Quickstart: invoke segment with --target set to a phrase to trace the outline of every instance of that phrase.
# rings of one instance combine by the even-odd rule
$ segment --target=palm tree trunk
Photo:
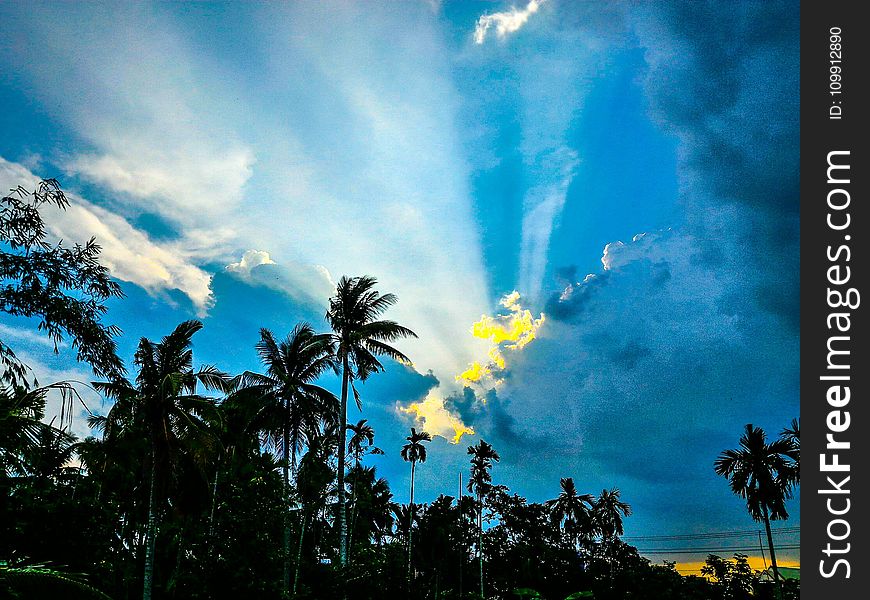
[[[143,600],[151,600],[153,583],[154,558],[156,543],[156,449],[152,440],[150,487],[149,496],[148,522],[146,533],[145,556],[143,579]]]
[[[215,529],[214,525],[215,523],[216,505],[219,473],[221,465],[217,464],[213,482],[212,497],[212,504],[210,512],[208,534],[207,542],[210,549]]]
[[[355,461],[355,477],[353,483],[351,502],[351,513],[352,513],[350,526],[348,536],[348,540],[347,545],[349,558],[352,554],[353,548],[353,542],[355,529],[357,509],[356,496],[357,491],[360,462],[358,455]]]
[[[409,516],[408,552],[408,578],[409,592],[410,588],[412,573],[412,537],[414,508],[414,489],[415,467],[415,461],[411,461],[411,474],[410,493]]]
[[[283,500],[284,504],[283,519],[283,550],[284,554],[283,559],[283,584],[281,590],[282,597],[286,597],[290,589],[290,541],[291,537],[289,513],[289,465],[288,461],[289,445],[289,437],[287,425],[285,421],[283,432],[283,464],[282,468],[283,482]],[[287,414],[287,401],[285,398],[285,419]]]
[[[338,496],[338,517],[340,538],[339,543],[339,566],[343,567],[347,561],[347,523],[345,511],[345,461],[346,439],[347,405],[347,401],[349,378],[349,365],[346,355],[343,359],[343,369],[341,399],[341,420],[339,424],[339,437],[337,474]]]
[[[478,497],[479,507],[478,523],[479,521],[479,533],[478,554],[479,560],[480,582],[480,589],[481,599],[485,599],[484,588],[484,577],[483,554],[483,541],[482,518],[482,512],[483,508],[482,497],[479,493]]]
[[[780,600],[782,600],[782,587],[778,569],[774,546],[772,536],[768,511],[766,504],[762,504],[763,508],[763,513],[766,531],[771,558],[771,562],[774,575],[774,578]]]
[[[303,545],[303,541],[307,520],[307,515],[303,506],[302,515],[302,520],[297,551],[297,553],[294,580],[293,579],[292,597],[295,598],[298,584],[301,564]]]

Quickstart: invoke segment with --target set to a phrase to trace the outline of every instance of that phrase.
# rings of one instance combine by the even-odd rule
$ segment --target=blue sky
[[[79,241],[95,235],[128,298],[112,302],[107,319],[124,329],[119,348],[128,361],[139,337],[161,337],[183,319],[202,318],[206,328],[196,338],[196,358],[232,372],[258,368],[254,346],[260,326],[284,335],[303,318],[322,328],[326,300],[340,275],[372,274],[401,300],[391,315],[421,336],[401,345],[415,367],[393,365],[363,387],[363,418],[370,418],[386,456],[372,458],[402,500],[409,475],[397,452],[417,413],[437,436],[418,478],[419,498],[454,492],[468,443],[482,436],[502,453],[493,478],[536,502],[557,495],[559,477],[572,476],[585,491],[617,486],[636,511],[626,524],[629,536],[753,528],[740,502],[711,470],[717,452],[734,445],[747,421],[776,433],[798,414],[798,9],[793,3],[518,2],[444,2],[247,4],[171,3],[122,5],[17,3],[0,4],[5,33],[0,46],[0,187],[28,186],[37,177],[58,177],[75,198],[69,212],[49,215],[53,237]],[[0,337],[30,361],[42,379],[91,377],[66,348],[55,356],[27,322],[2,317]],[[489,372],[464,391],[456,376],[475,363]],[[475,430],[455,445],[447,441],[457,426]]]

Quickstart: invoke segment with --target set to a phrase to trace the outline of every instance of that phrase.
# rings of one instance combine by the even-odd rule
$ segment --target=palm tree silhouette
[[[792,487],[799,485],[800,481],[800,419],[796,418],[791,421],[790,425],[782,430],[780,434],[780,438],[786,441],[791,447],[788,451],[784,453],[790,460],[789,469],[781,476],[785,485]]]
[[[579,547],[580,537],[590,528],[594,497],[590,494],[578,494],[572,477],[560,479],[561,492],[557,498],[547,501],[546,505],[549,509],[552,521],[557,527],[561,526],[574,543],[575,548]]]
[[[364,381],[372,374],[385,370],[377,357],[383,355],[403,363],[410,363],[409,358],[389,344],[399,339],[417,336],[414,332],[393,321],[377,319],[380,315],[397,302],[395,294],[381,294],[374,289],[376,279],[369,276],[349,278],[345,276],[340,279],[325,316],[332,329],[335,346],[335,355],[341,367],[342,379],[338,452],[337,476],[339,540],[339,566],[345,565],[347,560],[347,523],[345,501],[345,469],[347,406],[348,388],[352,389],[357,406],[361,408],[360,396],[354,385],[354,380]]]
[[[427,458],[427,452],[425,447],[422,442],[430,442],[432,438],[430,434],[424,431],[417,432],[415,428],[411,427],[411,434],[405,439],[409,442],[404,445],[401,451],[401,455],[404,461],[411,463],[410,498],[410,511],[413,515],[414,507],[414,495],[415,469],[417,462],[424,463]],[[413,528],[411,523],[409,523],[408,538],[408,581],[411,582],[412,570],[412,532]]]
[[[359,467],[362,457],[368,452],[375,454],[383,454],[383,451],[378,448],[373,446],[375,433],[373,427],[368,424],[368,419],[361,419],[356,425],[350,424],[346,424],[346,429],[352,433],[347,443],[347,450],[354,458],[355,466]]]
[[[331,336],[327,334],[316,334],[308,323],[297,324],[286,339],[278,343],[269,329],[261,329],[256,349],[266,369],[266,374],[245,372],[234,380],[235,387],[247,393],[261,407],[254,419],[254,428],[266,432],[273,444],[282,454],[282,466],[284,501],[286,505],[283,542],[284,558],[282,593],[286,595],[290,589],[290,470],[295,476],[297,464],[296,458],[305,443],[318,431],[321,418],[335,419],[337,415],[337,399],[332,393],[314,383],[325,372],[336,369]]]
[[[771,562],[780,597],[782,593],[780,580],[770,525],[770,520],[787,519],[788,515],[785,505],[785,499],[791,497],[793,486],[790,475],[792,468],[788,461],[795,448],[790,440],[783,438],[767,443],[765,431],[748,423],[739,442],[741,448],[724,450],[714,463],[715,472],[729,480],[732,491],[737,495],[746,500],[748,512],[754,521],[764,521],[771,558]]]
[[[375,432],[372,426],[368,425],[368,419],[361,419],[356,425],[347,424],[346,429],[352,433],[347,443],[347,452],[354,457],[354,465],[347,477],[352,480],[351,487],[351,524],[349,528],[348,543],[348,555],[351,556],[352,552],[357,513],[357,492],[359,487],[356,480],[362,471],[361,466],[362,457],[367,453],[378,454],[383,454],[382,450],[373,446]]]
[[[620,491],[617,487],[610,490],[603,490],[593,505],[592,514],[595,528],[601,535],[604,541],[608,542],[624,533],[623,524],[623,518],[631,515],[631,509],[630,505],[620,500]]]
[[[195,394],[199,384],[208,389],[225,391],[228,387],[228,376],[211,366],[203,366],[194,372],[192,352],[192,336],[202,328],[202,322],[191,320],[182,323],[170,334],[157,343],[142,337],[133,361],[139,370],[134,382],[119,378],[113,381],[93,383],[94,387],[105,396],[116,401],[107,416],[106,432],[111,432],[125,428],[145,433],[149,441],[150,478],[143,583],[143,600],[150,600],[152,594],[155,544],[157,529],[157,520],[166,481],[184,450],[210,444],[210,434],[205,419],[216,414],[214,400]]]
[[[492,478],[490,472],[493,462],[498,462],[501,458],[490,444],[481,439],[478,444],[467,447],[467,453],[472,456],[471,462],[472,466],[470,479],[467,485],[468,491],[476,494],[477,499],[478,517],[478,554],[480,581],[480,590],[481,598],[485,598],[484,589],[483,547],[483,531],[482,522],[483,498],[491,488]]]

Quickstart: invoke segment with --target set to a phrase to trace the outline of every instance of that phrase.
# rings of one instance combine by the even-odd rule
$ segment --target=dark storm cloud
[[[605,272],[583,281],[569,284],[561,291],[552,293],[545,304],[545,314],[552,318],[559,320],[568,320],[582,313],[598,290],[607,284],[609,277],[609,273]]]
[[[611,249],[611,267],[585,279],[569,266],[562,270],[545,309],[548,319],[537,340],[514,358],[511,382],[499,389],[500,405],[513,421],[513,430],[529,438],[559,439],[559,462],[537,461],[527,479],[546,482],[573,475],[590,491],[616,484],[627,498],[653,511],[659,502],[649,497],[653,490],[665,488],[682,503],[671,512],[673,521],[654,526],[676,531],[711,521],[739,523],[746,517],[724,483],[712,473],[712,463],[719,451],[736,443],[742,425],[751,421],[775,433],[798,413],[798,78],[798,12],[792,3],[750,3],[625,4],[625,21],[644,48],[648,67],[644,85],[652,117],[678,139],[680,200],[686,218],[678,228],[651,233]],[[524,448],[494,435],[492,440],[506,461],[526,460]],[[463,396],[454,406],[480,420]],[[651,527],[654,515],[641,513],[632,517]]]
[[[508,411],[509,401],[500,398],[496,389],[490,389],[479,395],[471,387],[466,387],[460,392],[453,393],[445,399],[445,407],[452,412],[459,415],[463,422],[479,431],[490,441],[495,440],[500,446],[509,445],[515,447],[538,443],[544,441],[539,439],[532,439],[527,433],[519,431],[517,421]]]

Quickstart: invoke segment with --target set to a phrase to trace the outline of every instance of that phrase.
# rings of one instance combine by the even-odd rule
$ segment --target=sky
[[[233,373],[259,369],[254,345],[262,326],[283,337],[302,319],[324,331],[326,302],[340,276],[371,275],[400,301],[388,314],[420,336],[397,344],[414,365],[392,364],[361,386],[363,410],[350,409],[349,422],[368,418],[386,455],[367,459],[389,480],[397,500],[406,501],[410,472],[398,453],[411,425],[435,433],[427,462],[417,470],[416,496],[424,501],[456,490],[458,473],[468,468],[466,447],[483,437],[502,455],[492,478],[534,502],[557,496],[560,477],[573,477],[582,492],[617,487],[634,509],[625,529],[641,549],[666,547],[640,537],[759,529],[711,465],[720,451],[736,446],[744,424],[753,422],[775,436],[799,411],[798,3],[787,2],[720,3],[527,1],[409,2],[194,3],[0,3],[0,188],[31,187],[40,177],[57,177],[73,201],[68,211],[46,214],[51,238],[79,242],[96,235],[106,263],[127,297],[111,301],[106,320],[124,330],[118,348],[129,365],[139,337],[160,338],[185,319],[200,318],[205,328],[195,337],[195,360]],[[28,321],[2,315],[0,337],[32,366],[40,381],[94,379],[66,345],[57,354]],[[109,405],[84,391],[90,410],[103,413]],[[749,537],[713,544],[722,549],[756,543]],[[790,521],[779,526],[799,526],[799,505],[793,500]],[[76,434],[87,435],[83,412],[72,425]],[[782,562],[797,561],[797,551],[785,549]],[[782,533],[779,542],[793,545],[798,535]],[[691,561],[693,554],[652,557]]]

